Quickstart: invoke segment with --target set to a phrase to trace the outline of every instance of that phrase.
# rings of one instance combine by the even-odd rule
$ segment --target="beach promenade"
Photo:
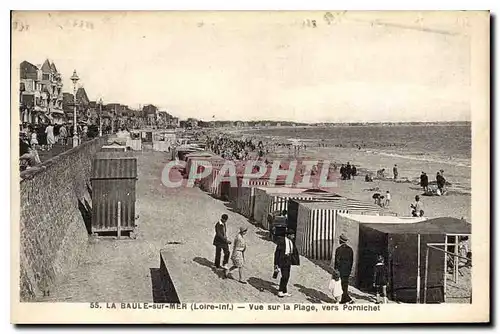
[[[272,279],[274,244],[266,239],[264,231],[248,222],[246,218],[232,211],[222,202],[212,198],[197,188],[166,188],[161,181],[162,169],[168,161],[168,155],[160,152],[138,152],[138,174],[137,192],[138,236],[136,240],[125,238],[121,240],[91,239],[85,256],[81,260],[78,268],[65,277],[44,301],[77,302],[163,302],[160,287],[160,252],[163,248],[168,255],[167,265],[181,302],[257,302],[326,303],[331,302],[328,292],[329,273],[321,266],[301,257],[301,266],[292,268],[289,290],[292,297],[281,299],[276,296],[279,280]],[[228,235],[232,240],[241,226],[248,226],[247,245],[246,286],[232,279],[223,280],[220,273],[211,268],[214,255],[213,239],[214,225],[223,213],[229,214]],[[375,298],[350,287],[354,299],[358,303],[373,302]]]

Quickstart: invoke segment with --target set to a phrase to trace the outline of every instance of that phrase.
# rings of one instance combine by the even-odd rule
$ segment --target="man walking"
[[[278,237],[277,244],[275,251],[274,258],[275,274],[279,270],[281,277],[279,286],[278,297],[282,298],[286,296],[291,296],[291,294],[287,292],[287,287],[290,276],[291,266],[294,265],[300,265],[300,261],[298,251],[294,243],[295,236],[293,230],[287,230],[286,236],[282,236]]]
[[[228,219],[228,214],[223,214],[220,220],[216,223],[215,228],[215,236],[212,244],[216,247],[215,254],[215,260],[214,264],[216,268],[221,268],[220,264],[221,250],[224,254],[222,268],[228,269],[227,264],[229,260],[230,253],[229,248],[230,242],[227,237],[227,232],[226,223]]]
[[[426,173],[422,171],[420,178],[420,184],[423,189],[424,193],[427,193],[428,191],[428,177]]]
[[[341,283],[343,294],[340,302],[341,304],[350,303],[354,303],[348,293],[349,278],[351,273],[353,262],[353,251],[351,247],[347,245],[348,238],[344,234],[340,234],[339,240],[340,246],[336,249],[335,253],[334,262],[334,269],[338,270],[340,274]]]

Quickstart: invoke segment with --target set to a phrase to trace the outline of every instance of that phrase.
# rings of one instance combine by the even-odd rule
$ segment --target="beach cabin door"
[[[389,263],[390,289],[394,298],[399,299],[404,295],[403,299],[413,299],[415,298],[414,294],[416,289],[417,279],[417,260],[418,254],[417,235],[394,234],[389,236],[389,251],[388,253]]]

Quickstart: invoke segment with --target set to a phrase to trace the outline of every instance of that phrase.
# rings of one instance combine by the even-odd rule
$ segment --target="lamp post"
[[[102,137],[102,106],[103,102],[101,97],[99,100],[100,111],[99,116],[99,136]]]
[[[76,116],[77,110],[77,106],[76,89],[76,85],[79,80],[79,78],[76,72],[76,70],[74,70],[73,74],[70,78],[73,83],[74,89],[74,109],[73,124],[73,147],[79,146],[78,145],[77,122],[77,114]]]
[[[111,124],[111,133],[114,134],[115,132],[115,121],[116,105],[113,109]]]

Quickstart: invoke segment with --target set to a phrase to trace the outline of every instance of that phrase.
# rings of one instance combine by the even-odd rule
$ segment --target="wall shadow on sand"
[[[310,288],[308,288],[300,284],[294,284],[294,286],[298,288],[300,293],[304,294],[311,303],[320,303],[324,302],[329,303],[333,303],[333,299],[329,297],[326,293]]]
[[[193,261],[199,264],[208,268],[221,279],[224,279],[224,271],[221,269],[216,269],[214,266],[213,262],[205,258],[200,257],[197,257],[193,258]]]
[[[260,278],[255,277],[251,277],[248,279],[248,283],[253,287],[261,292],[267,291],[273,294],[277,294],[278,290],[278,284],[273,282],[264,280]]]
[[[78,207],[83,219],[85,226],[86,229],[89,235],[93,232],[91,230],[92,218],[92,209],[90,205],[87,200],[83,197],[83,202],[79,198],[78,203]]]
[[[161,272],[160,268],[150,268],[150,273],[152,285],[152,292],[153,302],[156,303],[167,303],[168,301],[167,297],[165,293],[165,289],[161,274]]]

